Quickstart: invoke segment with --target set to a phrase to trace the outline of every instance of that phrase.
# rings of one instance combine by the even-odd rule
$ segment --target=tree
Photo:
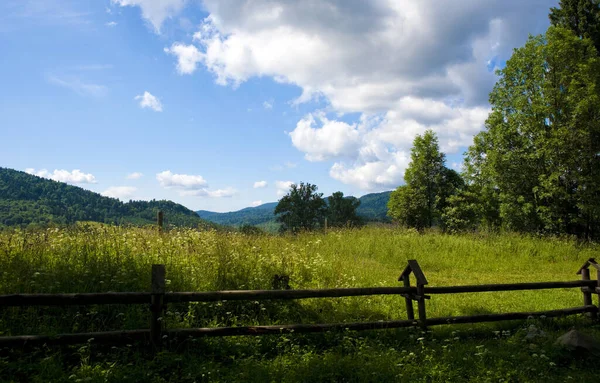
[[[597,51],[600,51],[600,5],[598,0],[561,0],[558,8],[554,7],[550,10],[549,18],[552,25],[566,28],[574,32],[575,35],[580,38],[589,38],[594,45]]]
[[[467,181],[479,186],[486,192],[497,191],[499,212],[503,227],[511,230],[533,232],[566,233],[589,237],[597,235],[600,215],[600,115],[598,108],[600,84],[600,63],[591,39],[577,37],[572,30],[551,26],[544,36],[531,37],[523,47],[516,50],[504,69],[499,72],[500,78],[490,96],[492,111],[486,122],[486,129],[478,135],[468,153]]]
[[[323,222],[327,211],[327,206],[325,201],[322,197],[322,193],[316,193],[317,189],[316,185],[301,182],[299,185],[295,184],[291,185],[289,193],[280,199],[274,211],[277,221],[281,223],[281,232],[290,231],[295,233],[302,230],[312,230]]]
[[[360,219],[356,214],[356,210],[361,202],[356,197],[345,197],[342,192],[339,191],[332,194],[332,196],[328,197],[328,207],[327,216],[329,225],[333,227],[352,226],[356,226],[360,224]]]
[[[433,131],[428,130],[422,135],[416,135],[411,152],[411,162],[406,170],[404,177],[406,185],[400,187],[391,194],[388,204],[388,215],[397,221],[410,227],[423,228],[443,224],[441,220],[441,214],[447,203],[448,198],[454,194],[462,187],[463,183],[462,179],[458,173],[445,167],[445,154],[440,151],[437,137]]]

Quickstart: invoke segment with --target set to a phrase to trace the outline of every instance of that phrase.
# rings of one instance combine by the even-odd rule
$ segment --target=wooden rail
[[[0,347],[12,347],[48,344],[74,344],[90,342],[125,343],[136,341],[149,341],[158,348],[163,337],[172,338],[276,334],[293,332],[298,333],[322,332],[332,330],[348,330],[353,331],[420,326],[424,328],[436,325],[488,322],[544,317],[554,317],[585,313],[592,318],[598,318],[600,303],[600,267],[594,259],[589,259],[577,272],[583,279],[574,281],[497,284],[427,287],[428,282],[417,260],[410,260],[398,279],[404,283],[402,287],[343,288],[291,290],[245,290],[198,292],[165,292],[166,269],[164,265],[153,265],[151,292],[122,292],[71,294],[20,294],[0,295],[0,307],[19,306],[54,306],[108,304],[149,304],[150,314],[149,329],[35,336],[29,335],[0,337]],[[334,298],[367,295],[402,295],[405,299],[407,320],[350,323],[302,324],[208,328],[165,329],[161,318],[167,303],[239,300],[303,299],[308,298]],[[556,310],[533,312],[522,312],[431,318],[427,318],[425,301],[432,295],[444,294],[553,289],[559,288],[580,288],[583,294],[583,306]],[[599,280],[590,280],[589,267],[596,269]],[[418,321],[414,317],[413,300],[418,302]],[[415,276],[417,286],[410,286],[410,274]],[[593,305],[592,294],[599,295],[598,305]]]

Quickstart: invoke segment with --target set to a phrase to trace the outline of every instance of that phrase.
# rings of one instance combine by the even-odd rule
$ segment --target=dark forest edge
[[[117,199],[103,196],[97,193],[64,183],[42,178],[19,171],[6,168],[0,168],[0,227],[38,227],[71,225],[77,222],[84,222],[88,221],[108,224],[141,226],[155,224],[158,210],[164,211],[165,217],[165,226],[215,228],[219,226],[203,220],[194,212],[179,204],[166,200],[136,201],[122,202]]]

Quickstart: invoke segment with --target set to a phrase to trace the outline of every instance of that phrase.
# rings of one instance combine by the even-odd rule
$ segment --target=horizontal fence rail
[[[427,287],[428,282],[417,260],[411,260],[398,279],[403,282],[403,287],[376,287],[287,290],[241,290],[198,292],[165,292],[165,281],[166,271],[164,265],[152,265],[152,292],[117,292],[74,294],[18,294],[0,295],[0,307],[21,306],[53,306],[119,304],[148,304],[151,312],[150,329],[51,335],[29,335],[0,337],[0,347],[14,347],[30,345],[55,344],[59,345],[92,342],[117,344],[138,341],[148,341],[158,347],[163,338],[182,338],[277,334],[288,333],[309,333],[336,330],[354,331],[401,328],[417,326],[424,328],[437,325],[490,322],[545,317],[555,317],[579,314],[586,314],[592,318],[598,318],[600,302],[594,306],[592,302],[592,294],[598,294],[600,301],[600,268],[594,259],[589,259],[577,272],[582,280],[557,282],[543,282]],[[407,320],[400,320],[350,323],[300,324],[203,328],[165,329],[161,317],[167,303],[190,302],[204,302],[236,300],[277,300],[315,298],[334,298],[371,295],[397,295],[405,297]],[[425,302],[431,295],[445,294],[554,289],[559,288],[581,288],[584,306],[547,311],[506,313],[432,318],[427,318]],[[414,318],[413,300],[418,302],[418,321]],[[590,280],[590,267],[597,271],[598,280]],[[410,286],[410,274],[415,276],[417,286]]]

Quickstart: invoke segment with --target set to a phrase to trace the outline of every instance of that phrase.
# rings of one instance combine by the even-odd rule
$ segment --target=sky
[[[68,183],[125,201],[132,199],[170,199],[194,210],[231,211],[280,199],[292,182],[313,182],[325,196],[337,191],[356,196],[393,189],[402,184],[414,137],[429,128],[436,132],[450,168],[460,169],[463,153],[483,126],[490,109],[488,95],[497,79],[496,70],[501,69],[513,50],[523,45],[530,34],[542,34],[548,26],[548,11],[557,1],[527,0],[207,0],[1,0],[0,9],[0,165]]]

